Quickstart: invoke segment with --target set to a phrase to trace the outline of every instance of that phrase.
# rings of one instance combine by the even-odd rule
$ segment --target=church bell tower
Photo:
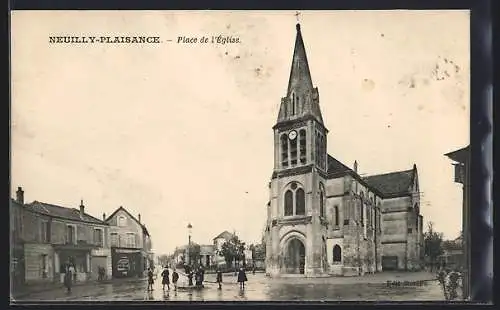
[[[298,23],[295,27],[297,31],[293,57],[286,96],[282,97],[277,122],[273,128],[275,132],[275,161],[274,168],[275,172],[312,165],[320,171],[326,172],[327,151],[326,146],[328,131],[325,127],[319,105],[319,95],[318,88],[313,86],[300,26]]]
[[[273,128],[274,132],[274,166],[272,179],[270,183],[270,199],[268,210],[267,234],[268,234],[266,265],[267,273],[272,276],[282,274],[305,274],[311,276],[323,273],[326,265],[326,226],[324,222],[326,198],[324,185],[327,174],[327,130],[324,125],[319,105],[319,95],[318,88],[313,86],[300,25],[297,23],[295,44],[286,95],[282,98],[277,121]]]

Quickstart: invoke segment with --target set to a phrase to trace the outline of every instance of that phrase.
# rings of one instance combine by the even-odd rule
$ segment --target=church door
[[[285,272],[291,274],[304,274],[305,264],[305,248],[303,243],[298,239],[294,238],[288,243],[285,254]]]

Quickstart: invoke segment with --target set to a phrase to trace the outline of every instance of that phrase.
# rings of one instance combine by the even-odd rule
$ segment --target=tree
[[[162,266],[166,266],[168,264],[169,260],[170,259],[168,255],[166,255],[162,254],[164,255],[159,255],[158,258],[158,263]]]
[[[232,238],[224,242],[218,254],[224,257],[227,266],[231,266],[233,261],[239,261],[244,258],[245,243],[239,240],[239,239],[235,234]]]
[[[201,249],[200,245],[193,243],[192,242],[190,246],[187,250],[189,251],[188,256],[189,259],[191,264],[196,264],[200,259]],[[188,262],[187,262],[185,263],[190,263]]]
[[[431,271],[432,271],[437,259],[443,252],[442,244],[443,242],[443,234],[438,232],[434,231],[433,222],[429,222],[428,225],[427,232],[424,233],[424,252],[426,256],[429,260],[431,264]]]

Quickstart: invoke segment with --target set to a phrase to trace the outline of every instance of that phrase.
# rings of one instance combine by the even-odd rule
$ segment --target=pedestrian
[[[240,268],[239,272],[238,273],[238,277],[237,281],[238,281],[240,285],[240,289],[244,289],[245,285],[246,280],[247,282],[247,277],[245,272],[243,268]]]
[[[252,271],[253,275],[255,275],[255,271],[256,271],[255,265],[254,264]]]
[[[148,268],[148,291],[153,291],[154,277],[154,276],[153,272],[151,268]]]
[[[190,269],[188,275],[187,273],[188,279],[188,286],[193,286],[193,273]]]
[[[222,279],[222,272],[219,267],[218,269],[217,267],[216,278],[216,282],[218,283],[219,287],[219,289],[221,289],[221,285],[223,280]]]
[[[167,289],[170,290],[169,283],[170,285],[169,274],[169,270],[165,265],[163,272],[161,273],[162,279],[163,290],[165,290],[165,285],[167,285]]]
[[[177,282],[179,278],[179,276],[176,270],[174,268],[172,275],[172,281],[174,286],[174,290],[177,291]]]
[[[66,285],[67,291],[69,293],[71,292],[72,282],[72,275],[69,262],[65,265],[65,270],[64,283],[65,287]]]
[[[77,278],[76,269],[73,263],[70,263],[69,268],[69,272],[70,272],[72,279],[71,277],[72,281],[70,282],[76,282]]]
[[[196,272],[195,277],[196,287],[199,288],[203,287],[202,283],[203,281],[202,275],[202,271],[201,268],[198,268]]]

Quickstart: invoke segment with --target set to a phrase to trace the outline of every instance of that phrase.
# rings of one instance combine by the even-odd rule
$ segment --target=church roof
[[[376,175],[364,177],[363,179],[370,185],[377,189],[385,196],[393,196],[403,194],[408,194],[413,184],[416,173],[416,169],[414,165],[414,168],[410,170],[400,171]]]
[[[80,214],[80,210],[75,208],[70,208],[47,203],[36,201],[25,205],[26,210],[30,211],[47,216],[54,217],[76,221],[88,222],[98,224],[105,225],[107,224],[103,221],[85,213],[82,215]]]
[[[350,172],[354,172],[354,171],[332,156],[328,154],[327,163],[327,171],[330,176],[333,176],[345,174]]]

